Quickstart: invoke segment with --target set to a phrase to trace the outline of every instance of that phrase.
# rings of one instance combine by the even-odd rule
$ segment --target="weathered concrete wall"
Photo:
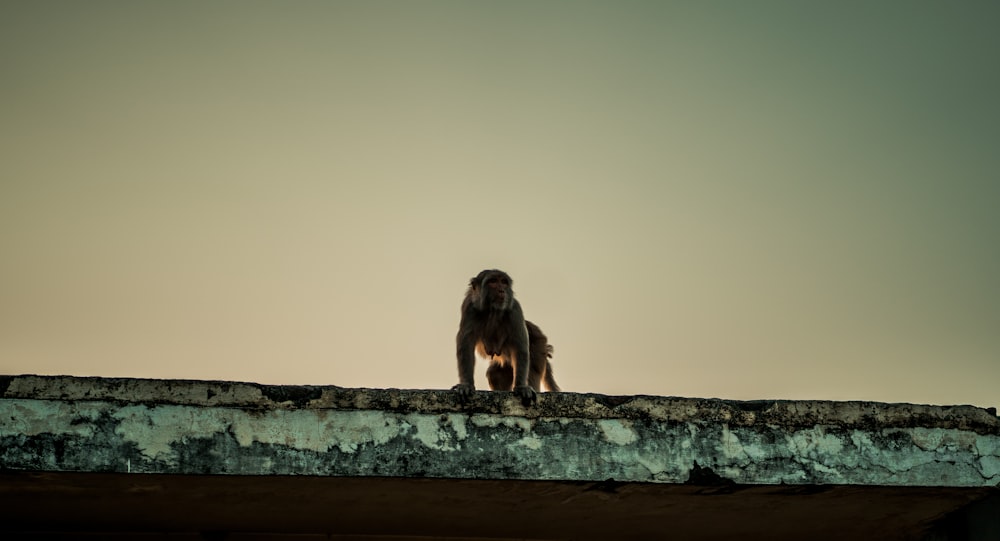
[[[452,392],[349,389],[335,387],[277,386],[218,382],[18,376],[0,378],[0,470],[267,475],[380,476],[524,480],[562,480],[715,484],[840,484],[893,486],[991,487],[1000,485],[1000,422],[994,412],[968,406],[945,407],[854,402],[731,401],[640,396],[620,397],[567,393],[541,396],[538,407],[525,408],[509,393],[478,393],[469,404],[460,404]]]

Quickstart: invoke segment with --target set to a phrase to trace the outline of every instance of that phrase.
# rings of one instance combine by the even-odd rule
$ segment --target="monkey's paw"
[[[465,402],[469,400],[473,396],[475,389],[473,384],[465,383],[459,383],[452,387],[452,390],[458,393],[460,401]]]
[[[527,385],[519,385],[514,388],[513,392],[520,397],[524,406],[527,407],[537,403],[537,393],[533,388]]]

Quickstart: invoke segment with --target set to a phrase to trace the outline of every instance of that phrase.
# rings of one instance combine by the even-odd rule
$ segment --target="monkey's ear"
[[[469,282],[469,286],[474,289],[478,289],[479,284],[478,277],[479,276],[476,276],[471,278]]]

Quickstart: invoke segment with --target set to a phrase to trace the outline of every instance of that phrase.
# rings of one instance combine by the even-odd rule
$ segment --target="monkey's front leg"
[[[451,388],[458,393],[461,401],[467,401],[473,394],[475,390],[474,380],[475,358],[475,343],[470,344],[468,338],[464,337],[460,334],[457,341],[457,355],[458,363],[459,383]]]
[[[529,352],[528,348],[519,348],[515,364],[515,385],[513,390],[516,395],[520,397],[524,406],[531,406],[537,402],[537,393],[528,383],[528,377],[530,361]],[[527,341],[525,336],[525,342]]]

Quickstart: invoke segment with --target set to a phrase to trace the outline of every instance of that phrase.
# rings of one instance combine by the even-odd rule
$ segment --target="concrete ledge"
[[[760,485],[818,485],[994,487],[1000,484],[1000,421],[992,411],[968,406],[947,407],[856,402],[761,401],[747,402],[643,396],[623,397],[567,393],[542,396],[537,407],[525,408],[509,393],[480,392],[469,404],[463,404],[449,391],[377,390],[311,386],[269,386],[245,383],[25,376],[0,377],[0,470],[196,474],[429,477],[467,479],[596,481]]]
[[[747,402],[643,396],[618,397],[568,393],[542,395],[537,407],[526,408],[509,393],[480,392],[466,405],[449,391],[347,389],[330,386],[268,386],[247,383],[25,376],[0,376],[0,538],[25,539],[364,539],[368,541],[508,539],[798,539],[996,540],[1000,536],[1000,425],[994,411],[966,406],[945,407],[857,402],[771,401]]]

